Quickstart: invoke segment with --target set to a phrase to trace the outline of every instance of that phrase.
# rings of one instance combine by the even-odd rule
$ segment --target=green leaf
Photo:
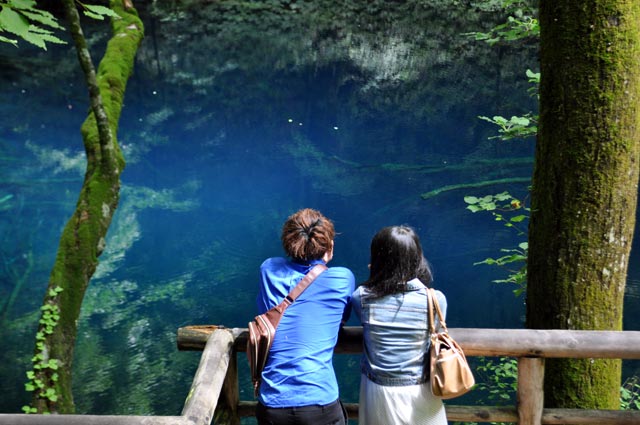
[[[99,14],[96,14],[87,10],[84,10],[83,12],[85,16],[86,16],[93,19],[100,20],[104,20],[104,16]]]
[[[512,116],[510,122],[513,124],[523,126],[527,126],[530,124],[530,120],[527,118],[526,117]]]
[[[3,36],[0,36],[0,42],[7,43],[14,45],[15,47],[19,47],[18,46],[17,40],[14,39],[10,39]]]
[[[510,221],[513,222],[518,223],[523,221],[528,217],[525,215],[519,215],[511,218]]]
[[[464,199],[465,202],[469,204],[475,204],[479,202],[479,200],[477,197],[473,196],[465,196]]]
[[[498,262],[494,259],[492,258],[488,258],[482,261],[473,263],[473,265],[478,265],[483,264],[492,265],[497,263]]]
[[[497,194],[494,196],[495,200],[500,201],[505,201],[514,198],[506,191],[499,194]]]
[[[55,389],[51,388],[47,388],[46,392],[45,392],[44,396],[52,402],[56,402],[58,398]]]
[[[526,71],[526,75],[530,80],[537,80],[539,83],[540,75],[542,75],[538,72],[539,73],[535,73],[529,69],[527,69]]]
[[[518,245],[521,249],[526,251],[527,249],[528,251],[528,242],[523,242]]]
[[[28,33],[29,27],[29,23],[26,18],[21,15],[10,8],[3,6],[0,12],[0,28],[5,30],[13,34],[23,37],[24,34]]]
[[[41,11],[36,12],[32,11],[22,11],[21,13],[25,16],[30,20],[55,29],[60,29],[60,30],[64,29],[57,21],[55,17],[47,12]]]
[[[469,205],[465,208],[467,209],[474,213],[482,210],[482,208],[476,205]]]
[[[113,17],[111,18],[120,19],[120,16],[114,11],[108,7],[97,5],[92,5],[84,4],[83,6],[88,10],[85,10],[85,14],[89,15],[87,12],[100,16],[100,18],[95,18],[102,20],[104,16]]]
[[[44,50],[46,50],[46,45],[43,39],[40,35],[31,32],[27,32],[27,33],[21,35],[24,40]]]
[[[36,1],[32,0],[9,0],[8,3],[13,9],[18,9],[25,10],[32,9],[36,7]]]

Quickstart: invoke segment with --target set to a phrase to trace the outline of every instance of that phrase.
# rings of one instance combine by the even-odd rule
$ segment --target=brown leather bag
[[[255,317],[248,325],[247,356],[250,368],[254,391],[254,395],[258,397],[262,376],[262,371],[267,361],[268,355],[275,336],[276,329],[285,311],[312,282],[319,275],[328,268],[323,264],[318,264],[311,269],[281,302],[276,306],[264,313]]]
[[[475,383],[474,377],[463,350],[454,339],[450,337],[434,290],[430,288],[427,290],[428,308],[428,320],[431,343],[429,355],[430,359],[430,375],[432,395],[444,399],[448,399],[460,396],[471,390]],[[441,331],[436,333],[434,317],[434,309],[438,316]]]

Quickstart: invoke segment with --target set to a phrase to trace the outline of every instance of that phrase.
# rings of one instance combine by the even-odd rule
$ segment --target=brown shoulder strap
[[[439,323],[444,332],[447,332],[446,324],[436,296],[435,290],[431,288],[427,288],[428,310],[429,319],[428,317],[429,327],[430,333],[435,333],[435,328],[434,311],[438,315]]]
[[[289,293],[286,298],[292,304],[304,291],[318,276],[328,268],[325,264],[318,264],[313,267]]]

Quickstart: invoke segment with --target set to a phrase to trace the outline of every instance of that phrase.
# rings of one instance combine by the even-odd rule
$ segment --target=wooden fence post
[[[217,329],[210,334],[206,344],[181,416],[187,417],[194,425],[210,425],[213,417],[227,372],[233,347],[234,337],[231,331],[224,329]],[[237,376],[237,370],[234,375]]]
[[[543,391],[544,377],[544,359],[536,357],[520,357],[518,360],[518,377],[517,392],[519,425],[541,425],[544,405],[544,395]]]
[[[238,413],[239,397],[239,386],[237,360],[237,351],[233,349],[229,360],[229,364],[218,402],[214,416],[214,424],[236,425],[240,425],[240,417]]]

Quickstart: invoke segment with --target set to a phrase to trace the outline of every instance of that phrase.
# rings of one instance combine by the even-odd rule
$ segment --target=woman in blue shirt
[[[393,226],[384,228],[375,235],[371,243],[370,277],[352,295],[353,307],[363,326],[363,354],[361,362],[361,376],[359,410],[359,423],[367,425],[447,425],[447,420],[442,401],[431,394],[429,379],[428,349],[430,344],[428,330],[426,285],[431,284],[432,276],[428,263],[424,257],[418,236],[409,226]],[[446,299],[440,291],[435,291],[444,316],[446,314]]]
[[[259,424],[325,425],[346,423],[345,413],[339,401],[338,386],[332,362],[333,353],[340,327],[348,318],[350,311],[350,297],[355,285],[355,280],[351,271],[343,267],[331,267],[320,274],[286,311],[279,324],[262,376],[256,413]],[[328,263],[333,257],[335,231],[333,223],[319,212],[312,209],[303,209],[290,216],[283,226],[281,239],[285,251],[289,258],[276,257],[267,259],[261,266],[261,285],[257,300],[258,310],[260,314],[280,303],[314,265]]]

